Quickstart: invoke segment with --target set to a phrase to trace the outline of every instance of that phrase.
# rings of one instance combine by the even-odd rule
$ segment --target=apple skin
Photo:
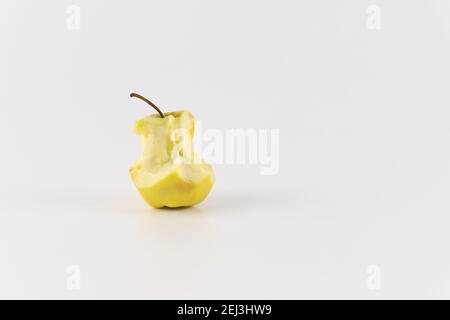
[[[146,202],[151,206],[155,208],[159,208],[168,207],[172,208],[193,206],[203,201],[208,195],[215,181],[213,172],[212,172],[199,181],[191,182],[185,179],[178,170],[169,172],[171,173],[151,186],[145,187],[136,187]],[[131,174],[133,177],[133,172]]]
[[[130,170],[130,175],[140,194],[149,205],[155,208],[168,207],[172,208],[193,206],[201,202],[207,197],[215,182],[214,172],[210,165],[196,156],[192,148],[192,143],[195,127],[195,119],[189,111],[168,112],[163,119],[158,115],[151,115],[137,121],[134,128],[136,133],[141,136],[141,140],[143,151],[142,156]],[[186,143],[179,145],[174,137],[174,133],[181,129],[186,133]],[[175,160],[172,155],[180,153],[182,158]],[[188,155],[192,156],[188,159],[195,159],[195,161],[185,161]]]

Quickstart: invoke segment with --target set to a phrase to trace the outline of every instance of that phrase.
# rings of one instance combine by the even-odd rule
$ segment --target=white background
[[[450,128],[450,3],[444,0],[346,1],[179,0],[175,1],[44,1],[2,0],[0,4],[0,298],[450,298],[450,260],[449,256]],[[133,121],[152,112],[141,102],[127,97],[132,90],[151,98],[165,111],[188,109],[208,128],[280,129],[280,172],[273,176],[261,176],[257,165],[215,165],[217,182],[209,198],[196,208],[160,211],[149,208],[138,195],[127,173],[141,151],[137,138],[132,131]],[[73,3],[81,7],[81,30],[68,30],[66,8]],[[374,4],[381,9],[381,30],[369,30],[366,25],[368,6]],[[79,265],[81,272],[81,290],[67,290],[68,266]],[[376,265],[381,272],[381,287],[376,291],[367,286],[368,266]]]

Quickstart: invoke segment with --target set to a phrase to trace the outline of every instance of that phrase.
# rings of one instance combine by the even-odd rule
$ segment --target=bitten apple
[[[195,119],[189,111],[181,111],[162,113],[152,102],[138,94],[133,93],[129,96],[140,98],[152,106],[159,114],[149,115],[135,122],[134,130],[140,136],[143,153],[141,157],[130,170],[132,180],[145,201],[154,208],[193,206],[203,201],[209,193],[215,181],[215,177],[211,166],[194,153],[192,143],[195,127]]]

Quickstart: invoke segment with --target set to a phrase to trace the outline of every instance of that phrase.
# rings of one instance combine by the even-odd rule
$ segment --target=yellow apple
[[[203,201],[209,193],[215,181],[214,173],[211,166],[194,154],[192,142],[195,128],[195,119],[189,111],[180,111],[163,113],[156,108],[160,115],[150,115],[135,122],[134,130],[140,136],[143,153],[141,157],[130,170],[132,180],[145,201],[154,208],[193,206]],[[148,100],[137,94],[130,95],[148,102]]]

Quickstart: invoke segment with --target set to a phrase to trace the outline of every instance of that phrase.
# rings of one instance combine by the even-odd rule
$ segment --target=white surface
[[[366,28],[366,7],[374,2],[355,1],[73,1],[82,8],[82,30],[70,32],[65,26],[69,1],[3,1],[1,5],[0,98],[0,189],[0,298],[450,298],[449,223],[450,159],[449,110],[450,4],[446,1],[376,1],[382,12],[381,31],[371,31]],[[189,109],[209,128],[280,128],[280,173],[274,176],[260,176],[258,166],[217,165],[217,184],[206,202],[192,209],[156,211],[147,207],[137,194],[128,176],[128,169],[139,155],[138,138],[131,133],[132,122],[150,112],[144,105],[127,97],[132,90],[154,99],[164,110]],[[77,264],[81,271],[81,290],[68,291],[66,267]],[[373,264],[381,269],[381,290],[369,290],[367,268]]]

